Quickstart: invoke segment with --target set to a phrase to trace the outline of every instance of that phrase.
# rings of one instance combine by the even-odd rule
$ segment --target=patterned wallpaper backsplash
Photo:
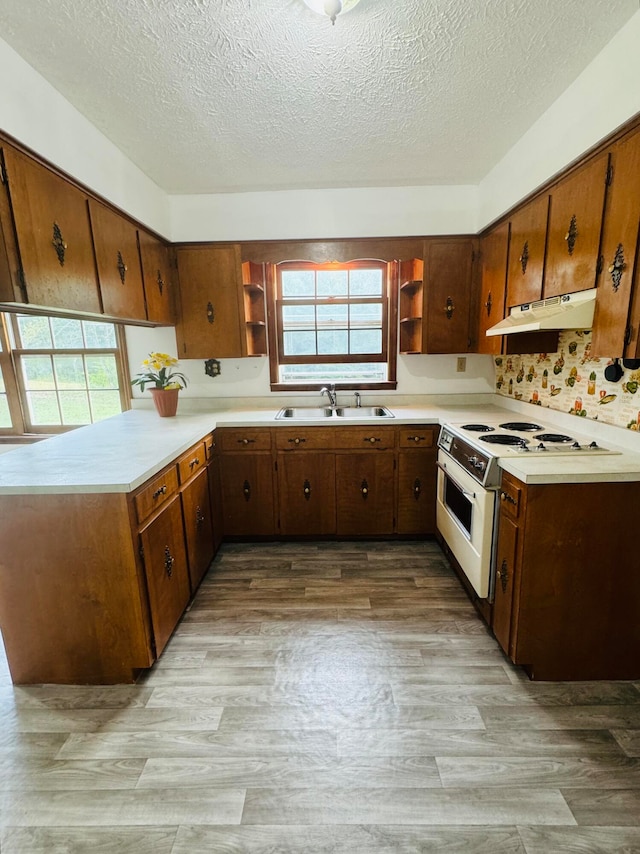
[[[495,357],[496,389],[499,394],[542,406],[633,430],[640,431],[640,370],[625,369],[622,378],[617,382],[608,382],[604,375],[605,368],[613,362],[604,358],[591,357],[591,331],[561,331],[558,346],[560,352]]]

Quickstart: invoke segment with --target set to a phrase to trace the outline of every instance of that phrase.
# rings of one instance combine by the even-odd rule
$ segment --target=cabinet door
[[[511,307],[541,299],[542,293],[549,207],[549,195],[545,194],[528,203],[511,217],[510,224],[511,232],[510,236],[506,306],[507,311]]]
[[[87,201],[87,197],[73,185],[13,148],[6,146],[3,151],[11,207],[24,278],[24,287],[20,302],[56,309],[101,313],[101,309]],[[3,228],[8,230],[9,224],[3,221]]]
[[[208,477],[213,540],[214,554],[217,552],[222,542],[224,534],[224,521],[222,505],[220,465],[220,460],[218,456],[213,456],[209,464],[208,471]]]
[[[357,453],[336,456],[337,535],[380,535],[393,533],[394,526],[394,453],[373,451],[369,453]]]
[[[397,534],[434,534],[436,530],[436,450],[425,450],[423,451],[400,451],[398,458],[398,497]]]
[[[188,248],[182,247],[177,250],[177,261],[180,286],[179,290],[181,307],[177,328],[178,351],[181,356],[192,359],[225,358],[236,358],[246,355],[246,344],[239,296],[242,285],[240,249],[239,245]]]
[[[267,536],[275,534],[272,459],[270,454],[256,454],[246,452],[233,454],[223,454],[220,459],[220,468],[224,529],[225,536]]]
[[[182,491],[182,504],[187,550],[189,573],[192,594],[196,590],[214,556],[214,549],[207,469],[205,467]]]
[[[334,455],[330,453],[316,453],[304,451],[278,452],[279,517],[280,521],[280,533],[284,535],[314,535],[335,534],[336,528],[335,465]]]
[[[146,315],[140,258],[137,241],[137,232],[135,226],[123,217],[91,198],[89,206],[100,289],[104,313],[110,317],[138,320],[146,320]]]
[[[179,620],[190,598],[190,589],[183,529],[182,515],[179,496],[176,496],[154,520],[140,532],[149,597],[152,622],[155,640],[156,654],[160,655]]]
[[[509,240],[509,223],[505,222],[485,236],[481,241],[482,277],[480,308],[478,327],[478,345],[477,349],[479,353],[494,354],[500,353],[502,348],[502,336],[486,336],[486,330],[504,318]]]
[[[425,277],[425,312],[423,316],[423,352],[435,354],[468,352],[469,338],[470,309],[472,290],[473,241],[436,240],[426,242]]]
[[[161,325],[172,325],[176,322],[174,302],[174,291],[168,246],[144,230],[138,230],[138,236],[148,320],[153,321]]]
[[[612,150],[612,182],[608,192],[602,244],[603,267],[599,278],[593,328],[592,355],[607,357],[636,356],[636,345],[631,352],[625,352],[625,339],[629,322],[629,313],[636,260],[636,248],[640,218],[640,130],[623,139]],[[634,344],[638,344],[638,329],[629,330]]]
[[[609,153],[603,153],[558,183],[551,191],[547,252],[543,290],[543,297],[566,294],[595,287],[605,198]]]
[[[516,555],[518,536],[518,527],[504,512],[500,515],[497,554],[497,572],[492,627],[496,638],[505,652],[510,655],[514,640],[511,636],[511,628],[513,609],[514,584],[516,565]]]

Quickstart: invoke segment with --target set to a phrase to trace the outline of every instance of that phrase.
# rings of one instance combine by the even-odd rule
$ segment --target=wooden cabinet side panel
[[[275,532],[274,509],[273,466],[271,453],[223,453],[220,459],[220,469],[224,530],[225,536],[272,536]]]
[[[501,352],[502,336],[487,336],[485,331],[504,318],[505,308],[507,269],[509,242],[509,222],[504,222],[481,240],[481,286],[478,328],[477,353],[496,354]]]
[[[127,503],[124,495],[24,495],[0,496],[0,623],[13,680],[19,684],[47,683],[105,683],[133,681],[135,670],[151,665],[153,658],[147,635],[143,602],[144,593],[139,584]]]
[[[176,324],[175,288],[168,246],[144,230],[138,229],[138,235],[144,291],[147,308],[147,316],[149,321],[153,321],[161,325],[171,325]]]
[[[280,534],[285,535],[327,535],[334,534],[336,529],[335,464],[334,454],[300,451],[291,453],[283,452],[278,453],[278,474]]]
[[[607,152],[601,154],[561,181],[552,189],[550,205],[548,239],[543,291],[544,298],[592,288],[595,286],[606,189],[606,180],[609,156]]]
[[[425,313],[423,317],[424,353],[466,353],[469,345],[470,311],[472,297],[473,240],[445,241],[435,240],[426,242],[425,285]]]
[[[542,293],[549,208],[549,194],[543,194],[530,202],[511,216],[510,223],[511,231],[509,250],[506,308],[507,312],[510,307],[541,299]]]
[[[29,303],[52,308],[100,313],[101,309],[88,209],[87,198],[75,187],[26,156],[8,146],[3,149],[14,221]],[[64,255],[61,263],[54,245],[54,230],[59,229],[59,246]]]
[[[394,528],[395,487],[394,458],[393,452],[373,452],[369,453],[336,454],[336,482],[337,534],[345,536],[352,535],[383,535],[392,533]]]
[[[237,358],[246,355],[246,345],[244,331],[243,311],[239,303],[239,295],[242,285],[239,245],[196,248],[178,247],[177,254],[181,308],[177,327],[178,351],[180,356],[188,358]]]

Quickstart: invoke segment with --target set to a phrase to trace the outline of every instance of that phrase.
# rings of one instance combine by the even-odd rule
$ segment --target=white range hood
[[[486,336],[494,336],[543,330],[588,329],[592,327],[596,297],[596,288],[565,295],[552,297],[512,308],[509,316],[502,320],[486,331]]]

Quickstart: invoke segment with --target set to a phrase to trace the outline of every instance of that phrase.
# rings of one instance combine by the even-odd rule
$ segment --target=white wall
[[[523,136],[479,184],[478,227],[483,228],[539,186],[640,111],[640,11],[638,11],[573,83]]]
[[[165,236],[169,236],[168,196],[139,169],[109,140],[4,41],[0,38],[0,127],[21,142],[133,216]]]

